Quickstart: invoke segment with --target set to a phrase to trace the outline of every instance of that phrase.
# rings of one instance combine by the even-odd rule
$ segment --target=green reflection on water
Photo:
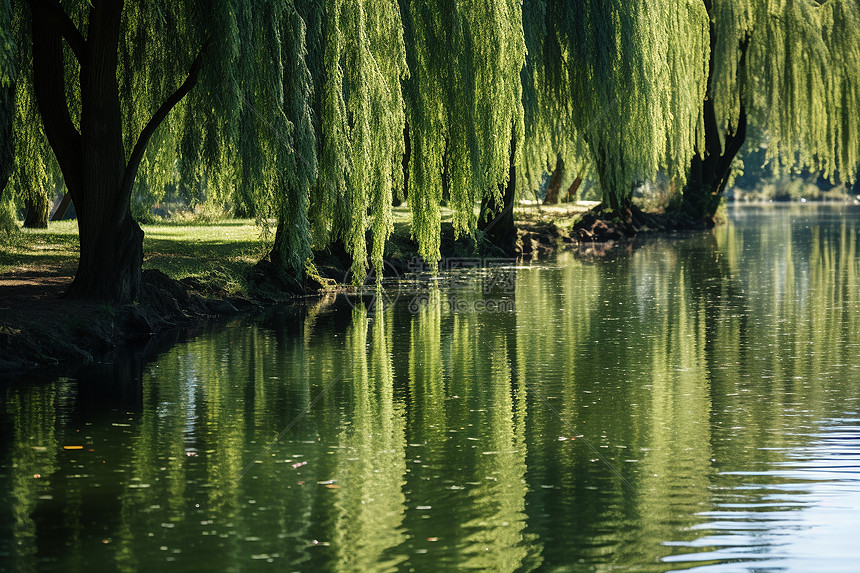
[[[739,523],[720,543],[751,543],[741,532],[759,524],[755,516],[803,512],[808,498],[782,496],[807,478],[778,473],[815,442],[816,430],[829,419],[858,416],[860,387],[860,272],[857,209],[783,209],[739,210],[731,224],[708,234],[652,240],[609,260],[585,261],[564,255],[555,264],[517,269],[515,293],[486,289],[478,273],[417,292],[403,291],[396,305],[354,308],[340,297],[194,338],[144,362],[140,358],[46,384],[4,385],[0,484],[8,493],[0,504],[0,571],[191,570],[435,570],[460,568],[507,571],[561,568],[586,571],[622,568],[658,571],[721,562],[714,548],[715,512]],[[761,539],[752,543],[760,554],[779,552]],[[488,307],[486,301],[515,302]]]

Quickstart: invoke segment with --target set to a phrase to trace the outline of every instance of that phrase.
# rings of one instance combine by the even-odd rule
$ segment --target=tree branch
[[[138,169],[149,141],[156,130],[164,120],[175,105],[179,103],[191,90],[196,85],[202,65],[202,59],[208,45],[207,40],[195,58],[190,68],[188,76],[179,88],[164,101],[141,132],[128,161],[121,189],[123,196],[130,193]]]
[[[27,0],[33,12],[38,11],[43,19],[48,23],[56,27],[60,34],[66,41],[75,55],[78,61],[82,63],[85,57],[86,42],[83,36],[63,9],[59,3],[48,0]]]
[[[71,119],[65,93],[65,72],[63,62],[61,35],[45,15],[45,10],[34,8],[32,16],[32,39],[34,90],[38,106],[47,138],[61,168],[65,181],[73,199],[77,202],[81,199],[80,192],[83,186],[83,161],[81,136]]]

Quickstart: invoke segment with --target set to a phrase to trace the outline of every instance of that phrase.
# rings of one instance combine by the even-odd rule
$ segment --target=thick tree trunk
[[[68,293],[69,297],[107,300],[122,303],[134,300],[140,292],[143,256],[143,232],[129,212],[121,219],[115,222],[112,217],[78,217],[81,240],[80,259],[77,273]]]
[[[26,210],[26,214],[23,226],[27,228],[48,228],[48,222],[49,202],[45,193],[34,192],[31,196],[26,197],[24,202]]]
[[[130,194],[123,189],[126,165],[122,134],[122,122],[117,79],[119,27],[123,6],[123,2],[98,2],[91,11],[88,30],[86,57],[81,64],[80,78],[82,109],[80,124],[84,165],[83,182],[84,197],[72,197],[77,209],[80,243],[80,258],[78,271],[68,294],[73,297],[105,299],[120,302],[131,301],[140,293],[143,233],[130,214]]]
[[[559,194],[564,168],[564,162],[560,154],[558,154],[555,168],[549,180],[545,197],[543,203],[547,205],[551,205],[558,204],[559,200]]]
[[[483,237],[510,256],[515,254],[518,236],[514,221],[514,215],[513,210],[516,197],[516,167],[515,163],[516,139],[512,135],[511,142],[509,173],[509,179],[507,185],[500,189],[501,203],[496,193],[486,193],[482,199],[478,224],[478,229],[483,232]]]
[[[742,93],[740,115],[733,133],[726,133],[724,145],[721,141],[719,126],[716,116],[713,99],[708,95],[703,103],[703,108],[705,135],[705,149],[693,156],[687,182],[683,191],[682,206],[682,217],[689,218],[694,225],[713,226],[715,215],[721,201],[731,173],[731,164],[745,141],[747,124],[747,120]],[[709,66],[708,86],[710,87],[715,64],[714,57],[716,33],[713,21],[710,26],[710,38],[711,52]],[[748,40],[744,40],[741,45],[740,71],[744,69]]]

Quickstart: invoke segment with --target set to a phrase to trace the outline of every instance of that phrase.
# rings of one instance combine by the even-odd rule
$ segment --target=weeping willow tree
[[[710,19],[710,52],[708,92],[703,104],[705,135],[703,145],[692,161],[690,175],[684,193],[684,208],[696,220],[711,222],[730,178],[732,162],[746,139],[747,123],[753,123],[763,128],[768,160],[777,172],[790,168],[807,168],[833,179],[853,180],[860,160],[860,133],[855,111],[860,109],[860,88],[857,71],[860,64],[860,6],[853,0],[747,0],[740,2],[724,0],[704,0]]]
[[[601,186],[603,205],[615,211],[629,204],[632,187],[664,170],[684,190],[681,217],[698,222],[711,222],[730,177],[732,164],[746,138],[748,121],[762,127],[766,135],[767,157],[776,169],[806,168],[851,181],[857,172],[860,135],[856,118],[860,94],[856,71],[860,66],[860,6],[853,0],[698,0],[694,2],[524,0],[524,32],[530,55],[523,73],[529,156],[531,185],[549,168],[567,163],[571,148],[593,166]],[[565,145],[563,138],[569,136],[574,145]]]
[[[475,232],[478,226],[477,202],[486,197],[498,204],[511,205],[503,196],[506,189],[513,188],[512,168],[519,160],[522,151],[513,143],[523,139],[524,124],[520,75],[525,59],[521,4],[519,0],[460,2],[452,0],[400,0],[406,34],[410,75],[405,88],[410,147],[409,172],[409,201],[413,218],[412,233],[419,243],[419,254],[427,261],[435,263],[439,258],[440,236],[440,207],[443,196],[443,178],[447,176],[455,234]],[[484,213],[491,222],[500,213],[497,208]]]
[[[678,0],[597,1],[563,2],[554,0],[547,3],[547,11],[558,23],[555,31],[567,77],[563,81],[569,86],[573,120],[587,145],[600,183],[603,205],[616,212],[630,204],[633,186],[663,170],[674,178],[682,178],[701,135],[701,111],[707,68],[707,15],[702,4]]]
[[[16,42],[32,55],[21,75],[32,80],[20,82],[16,95],[16,119],[28,117],[30,106],[37,107],[42,122],[18,120],[15,125],[16,161],[29,162],[29,178],[40,177],[33,157],[45,155],[40,148],[47,139],[77,211],[80,243],[79,267],[68,295],[128,302],[139,293],[141,279],[142,231],[131,215],[130,199],[141,165],[146,165],[145,175],[150,185],[172,172],[177,155],[164,150],[181,150],[183,173],[192,174],[224,157],[225,142],[230,133],[221,128],[235,106],[231,80],[237,34],[233,6],[228,2],[213,1],[166,4],[152,1],[128,2],[103,0],[58,2],[16,1],[11,8],[18,22]],[[199,88],[166,129],[159,129],[169,114],[199,82]],[[207,182],[213,186],[229,177],[224,169],[212,170]],[[154,168],[160,162],[171,161],[170,168]],[[203,66],[204,59],[224,64]]]

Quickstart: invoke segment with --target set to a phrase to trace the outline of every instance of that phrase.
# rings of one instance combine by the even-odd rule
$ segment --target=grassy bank
[[[221,287],[228,292],[236,292],[242,288],[241,282],[247,271],[265,253],[265,244],[260,230],[252,220],[226,220],[202,224],[168,223],[141,226],[145,232],[144,247],[144,268],[157,268],[175,280],[193,276]],[[74,273],[78,258],[78,232],[76,221],[50,222],[48,229],[22,229],[19,233],[0,239],[0,274],[30,272],[46,268]]]
[[[144,246],[144,269],[157,269],[176,280],[192,277],[215,290],[230,294],[240,294],[248,290],[245,282],[249,269],[266,254],[269,242],[254,221],[249,219],[199,222],[167,222],[141,225],[145,233]],[[50,222],[48,229],[23,229],[11,235],[0,235],[0,275],[36,274],[47,270],[54,274],[71,277],[76,269],[78,257],[78,232],[76,221]],[[576,220],[591,204],[553,206],[549,207],[525,203],[517,207],[515,214],[519,224],[525,225]],[[394,208],[395,237],[408,238],[411,230],[411,216],[407,206]],[[443,209],[443,222],[451,220],[450,210]]]

